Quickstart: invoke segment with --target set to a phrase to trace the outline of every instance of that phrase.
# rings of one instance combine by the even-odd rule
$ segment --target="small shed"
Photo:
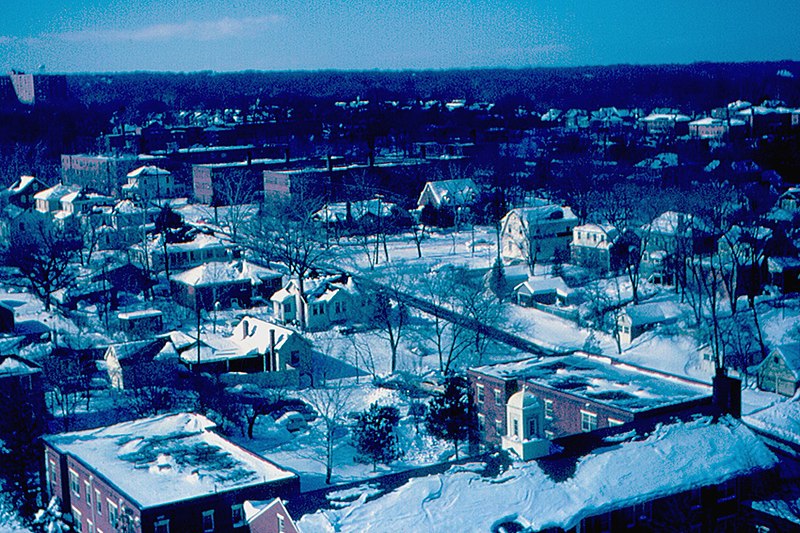
[[[618,333],[619,333],[621,344],[628,345],[637,337],[660,324],[668,324],[676,322],[681,313],[680,307],[670,302],[651,302],[646,304],[632,305],[627,307],[620,316],[617,322]]]
[[[756,371],[758,388],[765,391],[772,392],[791,397],[795,394],[800,383],[800,343],[791,343],[776,346],[758,366]]]
[[[521,306],[530,307],[535,303],[546,305],[569,305],[572,303],[573,291],[569,288],[561,277],[556,277],[552,278],[532,278],[515,286],[514,291],[516,303]]]
[[[143,336],[149,336],[150,334],[161,333],[163,326],[163,314],[160,310],[154,309],[147,309],[147,310],[119,313],[118,316],[120,331],[134,337]]]

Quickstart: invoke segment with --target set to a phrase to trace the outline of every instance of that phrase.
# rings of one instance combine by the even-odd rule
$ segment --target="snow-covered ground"
[[[356,383],[354,379],[348,379],[336,385],[346,388],[348,409],[353,415],[367,408],[373,403],[397,407],[402,416],[398,431],[400,448],[403,452],[403,457],[389,465],[379,465],[374,472],[372,465],[359,462],[348,431],[340,431],[334,440],[334,465],[331,482],[335,484],[361,480],[388,473],[437,463],[450,459],[453,450],[451,445],[425,434],[421,426],[416,428],[413,419],[407,416],[410,402],[396,391],[377,387],[368,382]],[[253,439],[245,437],[232,437],[235,442],[300,475],[302,492],[325,487],[325,458],[324,421],[319,417],[306,429],[291,433],[268,416],[260,416],[255,425]],[[345,420],[345,427],[354,424],[354,415]],[[297,391],[294,395],[300,398],[306,397],[303,391]]]

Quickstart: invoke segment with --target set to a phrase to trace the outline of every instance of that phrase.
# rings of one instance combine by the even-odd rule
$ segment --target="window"
[[[100,496],[100,491],[96,489],[95,490],[95,498],[96,502],[97,512],[98,515],[102,515],[102,502]]]
[[[109,500],[107,500],[107,505],[109,522],[113,527],[117,527],[118,515],[118,509],[116,505]]]
[[[94,525],[91,521],[87,521],[87,533],[95,533]]]
[[[580,410],[581,422],[581,431],[586,432],[594,431],[597,427],[597,414],[586,411]]]
[[[545,419],[550,420],[554,419],[553,406],[553,402],[554,401],[545,399],[544,402],[544,415]]]
[[[205,533],[209,532],[213,532],[215,528],[214,519],[214,510],[209,510],[202,513],[202,518],[203,532]]]
[[[91,491],[91,487],[89,481],[84,481],[85,495],[86,501],[88,506],[91,507],[92,500]]]
[[[477,414],[478,423],[478,427],[481,432],[485,431],[486,425],[486,419],[485,415],[481,414]]]
[[[528,432],[529,438],[537,438],[539,433],[538,428],[538,422],[536,417],[533,417],[528,420],[529,428],[528,427],[529,433]]]
[[[499,405],[503,404],[502,391],[499,389],[494,389],[494,396],[495,402],[498,406]]]
[[[553,431],[547,430],[545,430],[544,435],[545,433],[545,438],[549,439],[553,439],[555,435]]]
[[[623,420],[615,419],[610,417],[606,420],[608,421],[608,426],[611,427],[620,426],[624,424]]]
[[[237,527],[245,525],[245,517],[242,504],[238,504],[231,507],[232,521],[233,527]]]
[[[277,514],[278,524],[278,529],[279,533],[284,533],[285,529],[285,521],[283,516],[279,514]]]
[[[495,429],[498,434],[503,435],[505,434],[505,431],[503,421],[500,419],[495,419]]]
[[[169,528],[169,519],[160,519],[155,522],[154,527],[154,533],[169,533],[170,529]]]
[[[480,384],[479,383],[476,387],[477,395],[476,393],[477,399],[477,403],[479,404],[483,404],[484,402],[484,386]]]
[[[83,531],[82,524],[82,514],[73,506],[71,509],[74,521],[73,527],[75,531],[79,533]]]
[[[292,308],[291,303],[284,303],[284,313],[290,313],[292,312]]]
[[[513,422],[513,436],[519,437],[519,423],[518,419],[514,419]]]
[[[72,492],[76,498],[80,498],[80,487],[79,474],[73,470],[69,470],[70,483],[70,487]]]

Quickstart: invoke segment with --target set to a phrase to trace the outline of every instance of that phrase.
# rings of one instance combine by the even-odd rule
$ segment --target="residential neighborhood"
[[[3,161],[0,201],[0,419],[0,531],[185,532],[474,531],[501,532],[668,531],[788,531],[800,528],[799,419],[800,357],[800,85],[783,74],[775,92],[723,94],[706,105],[623,100],[582,108],[450,94],[396,97],[380,90],[297,103],[274,96],[204,107],[179,99],[98,114],[105,122],[43,161],[37,156]],[[30,74],[34,94],[14,74],[0,82],[2,111],[25,122],[76,83],[71,75]]]

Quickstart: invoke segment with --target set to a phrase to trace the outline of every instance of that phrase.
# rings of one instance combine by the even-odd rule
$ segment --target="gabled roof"
[[[567,220],[576,221],[578,220],[570,207],[562,206],[555,204],[544,204],[528,207],[522,207],[513,209],[506,214],[503,220],[503,228],[512,218],[516,217],[525,222],[534,226],[552,220]]]
[[[25,175],[16,180],[8,189],[9,193],[14,194],[20,194],[24,192],[28,188],[32,185],[37,182],[43,185],[45,184],[33,176],[29,176]]]
[[[682,313],[681,309],[675,304],[671,302],[650,302],[626,307],[624,312],[631,320],[632,325],[647,325],[667,322],[676,320]]]
[[[156,360],[168,360],[173,359],[177,360],[178,355],[176,350],[172,343],[168,337],[157,337],[159,338],[144,340],[109,345],[109,350],[113,349],[115,355],[118,361],[123,362],[135,363],[140,361],[145,362]]]
[[[300,334],[290,329],[250,316],[246,316],[235,326],[232,335],[228,337],[208,338],[204,340],[206,350],[201,346],[200,363],[204,363],[256,356],[269,353],[270,347],[270,331],[275,331],[275,347],[278,351],[292,338],[308,343]],[[193,364],[197,363],[197,355],[195,350],[184,350],[181,354],[181,360],[187,363]]]
[[[167,170],[151,165],[146,165],[137,168],[125,175],[130,178],[137,178],[144,175],[163,176],[172,174]]]
[[[26,359],[16,355],[0,355],[0,378],[11,376],[28,375],[41,372],[41,368],[36,364]]]
[[[422,201],[425,190],[429,190],[437,205],[452,205],[457,206],[470,204],[474,202],[480,190],[472,179],[466,178],[464,179],[459,179],[436,181],[430,181],[425,184],[417,205],[422,205]]]
[[[796,380],[800,380],[800,343],[796,342],[794,343],[790,343],[778,345],[771,351],[769,355],[759,366],[762,366],[767,363],[770,357],[778,356],[782,358],[790,372],[793,374]]]

